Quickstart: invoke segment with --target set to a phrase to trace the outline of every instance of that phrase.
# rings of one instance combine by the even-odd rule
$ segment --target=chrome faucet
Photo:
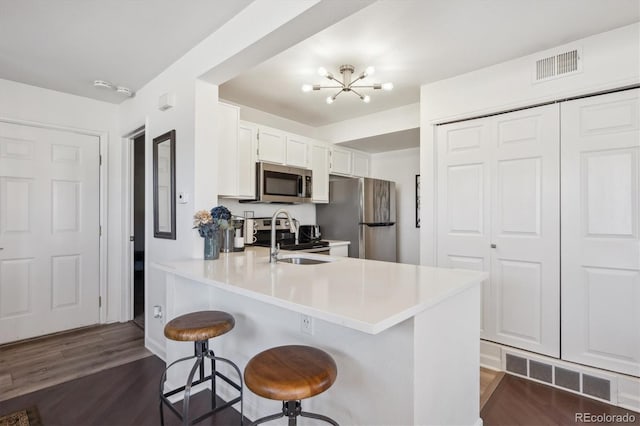
[[[277,262],[280,249],[279,244],[276,244],[276,220],[280,214],[284,214],[287,218],[289,222],[290,231],[295,234],[295,239],[296,245],[298,242],[298,231],[297,220],[293,219],[289,212],[284,209],[279,209],[272,215],[271,226],[271,234],[270,255],[269,262],[273,263]]]

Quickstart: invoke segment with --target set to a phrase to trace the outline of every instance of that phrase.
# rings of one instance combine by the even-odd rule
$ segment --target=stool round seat
[[[331,356],[322,350],[308,346],[294,345],[289,345],[268,349],[254,356],[248,363],[244,372],[245,385],[257,395],[274,400],[289,401],[305,399],[321,393],[331,387],[337,376],[337,368],[335,362]]]
[[[164,333],[167,338],[176,341],[203,341],[226,333],[234,328],[235,324],[235,320],[233,316],[225,312],[219,311],[199,311],[179,316],[173,319],[167,323],[164,329]]]

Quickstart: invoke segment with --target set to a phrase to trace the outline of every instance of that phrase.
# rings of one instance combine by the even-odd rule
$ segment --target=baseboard
[[[160,344],[152,339],[146,336],[145,341],[145,347],[155,355],[161,359],[166,362],[166,350],[164,341]]]
[[[507,372],[513,375],[554,387],[634,411],[640,411],[640,378],[577,364],[486,341],[481,341],[481,350],[480,363],[483,367]]]

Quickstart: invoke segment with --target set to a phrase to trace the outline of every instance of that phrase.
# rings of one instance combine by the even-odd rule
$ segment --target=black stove
[[[282,250],[308,250],[319,251],[324,248],[328,250],[329,244],[327,241],[323,241],[318,238],[311,238],[311,234],[307,232],[299,233],[299,240],[297,245],[295,242],[295,234],[290,232],[289,220],[278,217],[274,225],[276,229],[276,242]],[[272,222],[271,218],[254,218],[255,237],[256,241],[252,244],[255,246],[270,247],[271,243],[271,228]]]
[[[280,240],[276,242],[280,245],[280,249],[285,250],[307,250],[312,249],[329,247],[329,242],[327,241],[300,242],[297,244],[295,244],[295,240],[290,240]],[[252,245],[257,246],[266,247],[270,247],[270,241],[257,241]]]

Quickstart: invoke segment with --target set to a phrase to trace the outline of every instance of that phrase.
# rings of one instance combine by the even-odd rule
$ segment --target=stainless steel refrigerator
[[[320,227],[323,239],[347,240],[351,242],[349,249],[349,257],[396,262],[396,206],[395,183],[390,181],[368,178],[344,178],[331,180],[329,190],[330,198],[328,204],[320,204],[316,205],[317,222]]]

